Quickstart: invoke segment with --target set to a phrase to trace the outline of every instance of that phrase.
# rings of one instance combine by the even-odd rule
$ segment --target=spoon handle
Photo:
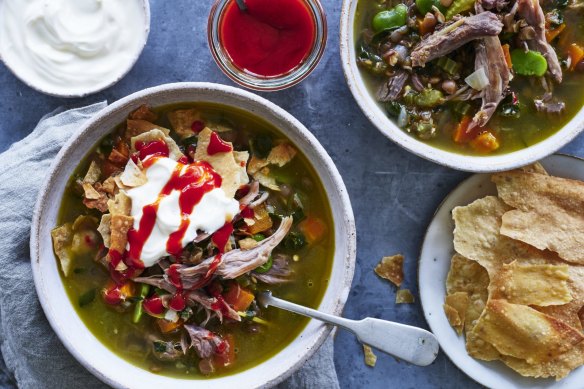
[[[261,299],[261,305],[270,305],[342,327],[354,333],[361,342],[415,365],[424,366],[428,365],[434,361],[438,353],[439,347],[437,340],[433,334],[420,328],[373,318],[368,318],[357,321],[328,314],[283,300],[266,294]]]

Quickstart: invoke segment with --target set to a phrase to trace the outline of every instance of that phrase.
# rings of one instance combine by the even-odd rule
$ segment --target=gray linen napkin
[[[58,110],[42,118],[32,133],[24,139],[14,144],[0,156],[0,266],[0,349],[4,360],[0,359],[0,387],[41,388],[101,388],[106,387],[80,365],[66,350],[50,327],[39,304],[32,278],[29,249],[30,227],[33,209],[39,188],[54,157],[62,146],[79,128],[88,119],[106,106],[105,101],[88,106],[67,111]],[[321,349],[295,374],[279,386],[279,388],[339,388],[333,357],[332,339],[328,339]]]

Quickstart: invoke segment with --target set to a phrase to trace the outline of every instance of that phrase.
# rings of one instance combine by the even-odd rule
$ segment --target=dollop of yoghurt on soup
[[[181,163],[166,157],[151,156],[142,161],[148,182],[126,192],[132,201],[131,215],[133,219],[133,229],[128,237],[129,253],[142,261],[146,267],[153,266],[162,256],[176,255],[202,231],[207,234],[212,234],[231,221],[239,211],[239,202],[227,196],[221,186],[221,178],[207,163]]]
[[[248,182],[247,174],[239,174],[236,181],[231,178],[233,171],[242,168],[235,160],[232,146],[222,140],[215,132],[205,129],[202,137],[208,137],[208,144],[198,148],[201,159],[193,159],[181,154],[172,140],[160,131],[153,131],[160,138],[133,142],[135,151],[127,164],[124,172],[120,178],[123,183],[130,184],[123,192],[131,201],[130,215],[133,220],[132,225],[127,234],[126,254],[130,261],[145,267],[153,266],[162,258],[169,255],[179,256],[188,243],[211,236],[225,226],[229,226],[240,211],[240,204],[234,197],[237,187]],[[226,174],[227,180],[207,161],[211,161]]]

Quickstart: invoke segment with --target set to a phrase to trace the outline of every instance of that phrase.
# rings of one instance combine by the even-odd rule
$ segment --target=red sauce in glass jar
[[[242,12],[234,0],[226,8],[219,30],[220,40],[234,65],[245,71],[261,76],[270,77],[285,74],[300,65],[308,56],[314,44],[316,33],[316,29],[312,14],[303,0],[244,0],[248,10]]]

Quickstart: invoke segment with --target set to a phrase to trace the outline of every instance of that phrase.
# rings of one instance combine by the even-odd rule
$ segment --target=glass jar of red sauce
[[[211,51],[221,70],[234,81],[245,87],[256,90],[269,91],[285,89],[296,84],[308,76],[317,65],[325,49],[327,34],[326,16],[319,0],[242,0],[246,10],[242,10],[235,0],[217,0],[213,6],[208,20],[208,38]]]

